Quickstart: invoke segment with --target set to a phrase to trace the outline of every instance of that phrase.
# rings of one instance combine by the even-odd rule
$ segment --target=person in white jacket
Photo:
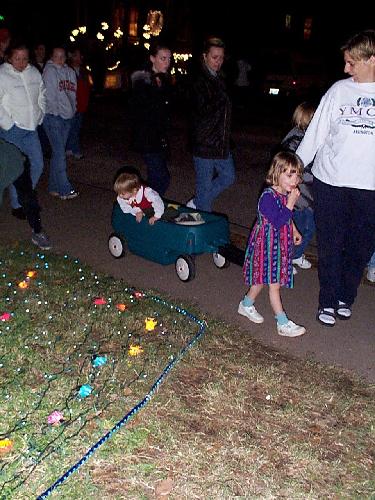
[[[345,63],[344,72],[348,74],[349,78],[336,82],[323,97],[318,107],[301,143],[296,152],[307,166],[312,161],[314,207],[317,232],[318,254],[318,267],[320,288],[317,320],[326,326],[334,326],[337,318],[347,320],[351,318],[352,308],[363,273],[375,247],[375,30],[367,30],[354,35],[342,48]]]
[[[30,164],[30,171],[33,189],[35,188],[43,171],[44,164],[42,151],[37,131],[38,125],[42,123],[44,116],[46,103],[45,88],[39,71],[29,63],[29,49],[24,45],[16,45],[8,49],[8,61],[0,66],[0,137],[16,146],[28,157]],[[12,212],[16,217],[24,219],[25,215],[17,198],[16,190],[12,184],[9,189]]]
[[[44,68],[42,77],[46,87],[46,113],[43,125],[51,146],[52,153],[50,163],[49,182],[48,189],[50,194],[64,200],[72,199],[78,196],[78,192],[74,189],[69,180],[67,174],[67,167],[65,151],[73,116],[75,115],[76,109],[76,96],[77,82],[76,75],[73,69],[66,64],[66,53],[64,48],[60,47],[54,47],[51,58],[46,64]]]

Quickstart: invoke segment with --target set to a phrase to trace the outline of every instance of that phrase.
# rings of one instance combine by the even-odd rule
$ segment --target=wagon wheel
[[[194,258],[190,255],[180,255],[175,262],[175,266],[176,272],[178,276],[181,281],[186,282],[191,281],[195,276],[195,265]]]
[[[222,269],[229,267],[230,263],[230,261],[224,256],[219,253],[213,253],[212,255],[213,257],[213,261],[215,265],[217,268]]]
[[[108,245],[109,251],[113,257],[117,259],[121,258],[125,256],[125,240],[117,234],[113,233],[114,234],[111,234],[108,240]]]

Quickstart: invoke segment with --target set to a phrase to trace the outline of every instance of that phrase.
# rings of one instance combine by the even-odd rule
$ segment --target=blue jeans
[[[142,156],[147,168],[147,181],[149,186],[154,190],[161,196],[163,196],[167,190],[170,182],[170,174],[167,165],[167,157],[166,153],[162,152],[156,153],[143,153]]]
[[[65,151],[71,123],[71,119],[64,119],[61,117],[50,114],[46,114],[43,122],[43,126],[49,140],[51,146],[52,152],[50,163],[49,184],[48,188],[49,192],[56,192],[62,195],[68,195],[73,189],[73,188],[67,177],[67,168]]]
[[[208,159],[194,156],[193,158],[196,175],[196,183],[195,204],[197,209],[210,212],[214,201],[221,192],[234,183],[235,179],[235,172],[234,163],[231,153],[226,159]]]
[[[43,171],[44,164],[42,151],[37,131],[31,131],[20,128],[15,125],[8,131],[0,129],[0,137],[10,143],[15,145],[28,157],[30,165],[30,173],[33,189],[35,188]],[[18,208],[21,206],[18,200],[16,190],[13,184],[9,188],[10,201],[13,209]]]
[[[80,155],[81,153],[80,138],[80,134],[82,125],[83,117],[83,113],[76,112],[71,122],[71,126],[67,142],[66,150],[71,152],[76,155]]]
[[[368,265],[369,268],[375,268],[375,250],[374,253],[373,253],[369,262]]]
[[[294,254],[293,259],[297,259],[301,257],[304,253],[307,246],[310,242],[314,235],[316,229],[315,225],[314,216],[313,210],[309,208],[305,208],[301,210],[297,209],[293,211],[293,220],[297,228],[302,236],[302,240],[301,244],[294,247]]]

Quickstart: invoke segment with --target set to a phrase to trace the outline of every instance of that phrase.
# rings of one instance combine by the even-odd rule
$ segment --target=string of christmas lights
[[[145,407],[171,370],[204,333],[205,324],[188,311],[161,298],[130,287],[119,287],[110,277],[99,277],[90,270],[83,269],[78,261],[63,257],[66,273],[54,274],[58,265],[43,254],[31,254],[21,251],[16,257],[25,259],[27,269],[10,276],[9,269],[16,253],[7,251],[3,256],[0,248],[0,291],[5,291],[0,302],[0,372],[1,376],[0,395],[13,417],[0,424],[0,454],[9,453],[10,460],[4,460],[0,465],[0,497],[16,491],[28,482],[47,458],[55,457],[70,443],[74,446],[75,439],[93,425],[100,428],[103,415],[108,416],[110,408],[116,408],[117,414],[123,407],[125,390],[127,404],[134,402],[129,411],[95,442],[83,456],[37,498],[45,498],[72,475],[107,441]],[[179,321],[186,326],[186,321],[199,329],[185,346],[178,334]],[[152,364],[155,375],[151,375],[152,353],[161,352],[168,360],[161,371]],[[65,293],[65,300],[57,303],[48,286],[57,283]],[[140,400],[136,394],[150,377],[156,380]],[[162,316],[177,313],[171,325]],[[63,333],[54,333],[57,324],[64,329]],[[103,285],[111,296],[102,296]],[[72,269],[77,278],[72,279]],[[23,406],[23,397],[28,400]]]

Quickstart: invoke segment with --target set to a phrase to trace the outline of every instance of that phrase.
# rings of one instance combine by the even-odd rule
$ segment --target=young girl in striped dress
[[[288,318],[283,308],[280,295],[280,287],[293,288],[293,270],[292,261],[294,244],[301,244],[301,236],[293,224],[292,215],[294,206],[300,194],[298,185],[301,181],[303,170],[303,164],[296,154],[289,152],[280,152],[274,156],[265,181],[269,186],[262,192],[258,204],[257,220],[250,234],[246,251],[243,270],[245,283],[250,287],[244,298],[240,303],[238,309],[239,313],[255,323],[262,323],[264,319],[255,308],[254,302],[264,285],[269,285],[269,298],[277,323],[277,330],[279,335],[290,337],[299,336],[305,334],[305,328],[296,324]]]

